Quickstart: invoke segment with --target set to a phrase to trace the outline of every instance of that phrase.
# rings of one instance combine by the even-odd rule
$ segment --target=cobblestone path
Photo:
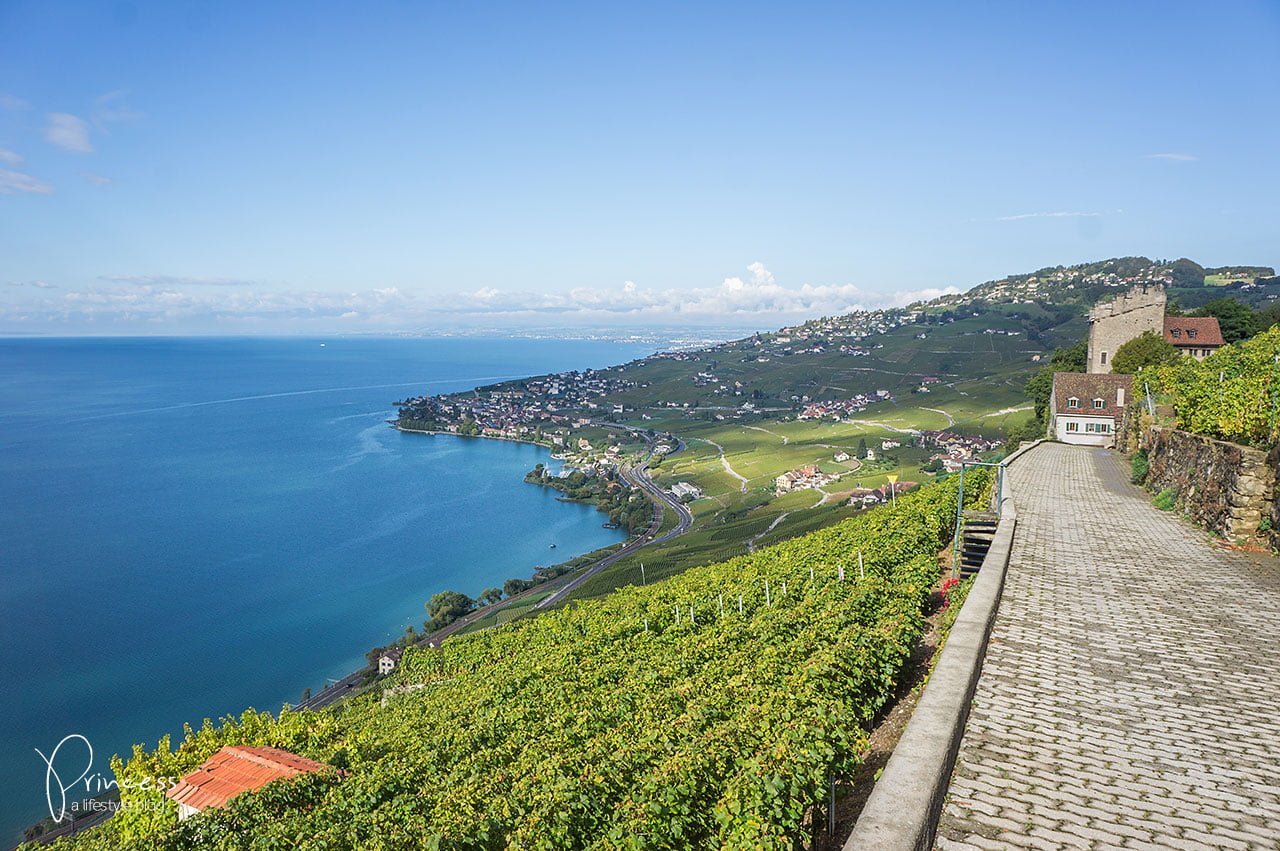
[[[1128,483],[1126,460],[1107,450],[1044,444],[1009,467],[1019,518],[1007,581],[936,840],[937,849],[1038,848],[1280,849],[1280,560],[1214,548],[1206,535],[1178,517],[1152,508],[1149,495]]]

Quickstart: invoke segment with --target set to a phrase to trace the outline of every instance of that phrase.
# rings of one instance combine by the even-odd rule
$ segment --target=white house
[[[1060,373],[1054,373],[1048,429],[1048,436],[1066,443],[1097,446],[1110,446],[1114,444],[1116,431],[1126,406],[1132,397],[1132,376],[1112,373]]]
[[[402,657],[403,652],[403,648],[392,648],[381,654],[378,660],[378,670],[380,675],[384,676],[392,672]]]
[[[702,490],[697,486],[688,482],[677,482],[670,488],[673,495],[680,499],[696,499],[702,497]]]

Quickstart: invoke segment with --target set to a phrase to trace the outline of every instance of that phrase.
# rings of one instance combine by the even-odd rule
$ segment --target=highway
[[[649,474],[647,460],[633,468],[619,467],[619,473],[630,486],[643,490],[653,500],[654,516],[648,530],[617,551],[601,559],[576,575],[552,594],[535,604],[534,609],[542,609],[558,603],[567,595],[596,574],[643,547],[672,540],[688,531],[692,527],[693,517],[688,507],[653,482]],[[661,536],[655,537],[661,528],[664,517],[663,504],[677,512],[678,524]],[[682,441],[676,451],[685,448]]]

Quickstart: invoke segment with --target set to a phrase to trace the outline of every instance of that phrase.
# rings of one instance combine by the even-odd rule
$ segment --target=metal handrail
[[[953,560],[952,577],[958,579],[960,574],[959,565],[963,519],[965,479],[964,473],[967,467],[996,467],[995,498],[995,509],[998,517],[1001,513],[1003,505],[1003,482],[1004,474],[1007,464],[1005,459],[999,462],[963,461],[959,471],[960,476],[955,529],[953,533]]]

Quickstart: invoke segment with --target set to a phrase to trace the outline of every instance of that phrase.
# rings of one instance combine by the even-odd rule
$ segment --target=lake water
[[[549,453],[525,444],[401,434],[387,427],[395,399],[461,389],[503,378],[622,362],[649,353],[640,346],[589,342],[484,340],[151,338],[147,339],[0,339],[0,670],[6,691],[0,709],[0,838],[17,838],[18,830],[46,814],[44,765],[39,755],[73,732],[87,737],[96,751],[95,770],[106,773],[108,756],[191,723],[252,707],[272,709],[361,665],[365,650],[398,637],[407,624],[422,625],[425,599],[446,587],[470,593],[621,539],[592,507],[558,502],[552,491],[523,483],[522,475]]]

